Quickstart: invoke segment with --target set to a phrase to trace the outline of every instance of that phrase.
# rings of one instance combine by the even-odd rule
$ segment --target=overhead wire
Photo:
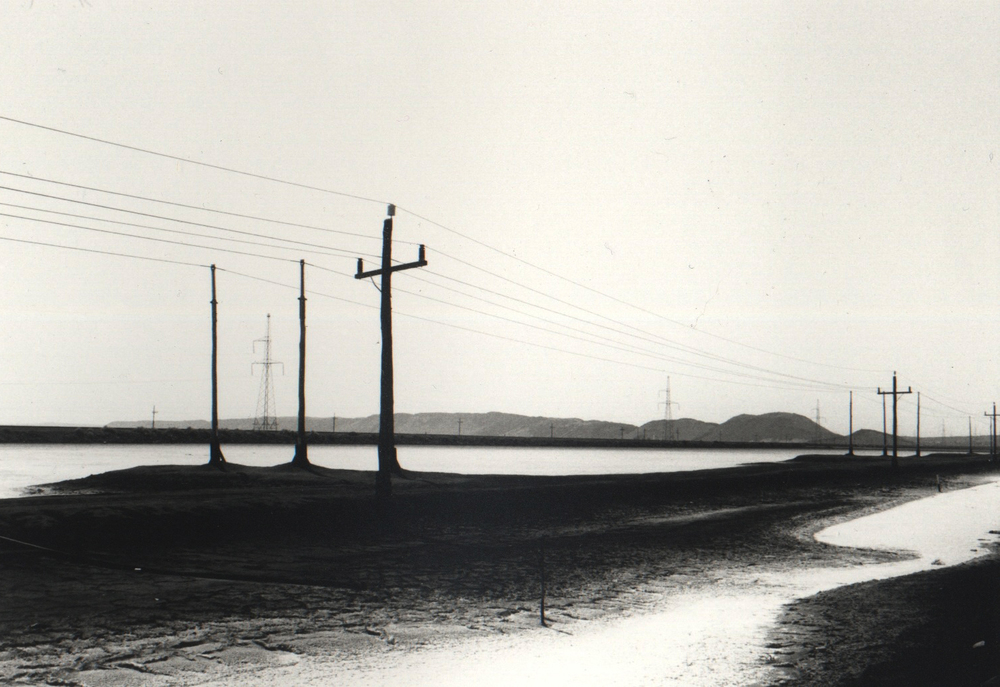
[[[34,196],[39,196],[44,198],[96,207],[107,210],[140,215],[140,216],[151,217],[163,220],[179,222],[183,224],[199,226],[236,234],[267,238],[271,238],[288,242],[296,245],[319,246],[319,244],[315,244],[285,239],[278,237],[271,237],[253,232],[248,232],[197,222],[193,222],[154,214],[135,211],[108,205],[93,203],[57,196],[4,186],[0,186],[0,190],[5,190],[15,192],[24,193]],[[95,221],[102,221],[147,229],[203,238],[208,238],[212,240],[228,240],[253,245],[272,248],[285,249],[288,247],[276,246],[232,239],[224,239],[207,235],[139,224],[89,216],[72,213],[68,213],[40,208],[7,203],[0,203],[0,205],[7,205],[24,209],[28,209],[37,211]],[[660,345],[665,345],[669,348],[672,348],[704,357],[728,364],[743,367],[765,373],[793,379],[815,385],[830,386],[843,386],[817,380],[812,380],[782,373],[778,373],[754,366],[722,358],[722,357],[704,353],[692,348],[670,342],[666,343],[662,343],[653,339],[645,338],[646,341]],[[56,225],[63,226],[74,227],[90,231],[134,238],[162,241],[179,245],[186,245],[190,247],[209,248],[205,246],[201,246],[194,244],[186,244],[182,242],[174,242],[151,238],[123,232],[115,232],[108,230],[98,229],[65,223],[53,222],[36,218],[31,218],[14,215],[6,215],[12,217],[30,220],[31,221],[45,221]],[[540,308],[587,324],[593,326],[599,326],[619,334],[630,336],[636,336],[625,332],[587,321],[583,319],[561,313],[551,309],[519,299],[513,298],[497,292],[492,292],[498,295],[511,298],[530,306]],[[661,359],[682,364],[688,364],[697,367],[723,373],[731,373],[730,371],[689,362],[677,359],[658,356]],[[559,335],[563,335],[582,340],[587,340],[579,337],[564,334],[543,328],[533,327],[538,329]],[[526,326],[534,326],[518,322],[509,318],[503,318],[499,316],[494,316],[504,320]],[[596,336],[591,333],[570,327],[569,328],[591,336]],[[740,373],[732,373],[741,376],[748,376],[752,378],[762,379],[762,378]],[[472,309],[476,312],[489,316],[495,315]],[[641,352],[642,355],[658,355],[648,352]],[[546,320],[548,322],[556,325],[565,327],[567,326]],[[476,288],[483,288],[464,282],[460,282]],[[520,314],[530,317],[538,317],[522,312]],[[619,350],[627,350],[619,346],[611,346]],[[235,251],[240,254],[253,255],[253,254]],[[351,254],[347,251],[337,251],[349,255]],[[586,312],[597,315],[588,310],[580,308]],[[492,304],[498,307],[508,307],[497,304]],[[432,299],[441,302],[446,302],[439,299]],[[414,294],[423,297],[427,297],[421,294]],[[612,321],[617,322],[610,318],[604,318]],[[378,257],[370,254],[366,254],[372,257]],[[609,341],[606,337],[599,337]],[[447,257],[455,258],[442,253]],[[265,257],[258,254],[255,254],[259,257]],[[588,340],[591,343],[598,343],[593,341]],[[491,272],[487,271],[488,274],[494,274]],[[597,345],[608,345],[602,343]],[[572,305],[567,302],[566,305]],[[463,306],[455,306],[462,308]],[[633,328],[640,332],[637,328]]]
[[[325,250],[295,248],[253,241],[223,237],[200,233],[160,227],[123,221],[64,212],[0,201],[0,206],[11,207],[21,209],[98,222],[102,222],[181,235],[220,241],[284,250],[297,250],[301,252],[325,255],[333,257],[353,257],[352,253],[329,247]],[[247,233],[230,230],[240,234]]]
[[[155,242],[214,251],[285,262],[297,262],[291,259],[225,248],[201,245],[184,242],[113,231],[51,220],[23,216],[0,212],[0,217],[5,217],[82,230]]]
[[[209,265],[176,260],[131,254],[112,251],[86,248],[33,240],[22,239],[4,236],[0,236],[0,240],[12,242],[89,253],[118,257],[128,258],[193,267],[207,268]]]
[[[350,193],[319,187],[219,165],[130,145],[40,124],[14,118],[0,114],[1,120],[90,141],[104,144],[119,148],[133,151],[216,170],[304,189],[330,194],[362,201],[387,205],[386,201]]]
[[[702,351],[691,346],[687,346],[612,318],[517,282],[509,278],[473,264],[460,258],[448,254],[436,248],[435,253],[507,282],[511,283],[560,303],[576,309],[598,318],[643,334],[643,337],[615,330],[603,325],[562,313],[563,316],[585,322],[592,325],[604,328],[682,351],[735,366],[742,367],[815,384],[840,387],[846,389],[859,387],[845,384],[829,382],[779,372]],[[533,304],[534,307],[542,307]]]
[[[286,185],[374,203],[385,203],[386,201],[254,173],[117,142],[1,115],[1,120],[117,147],[186,163]],[[684,325],[654,312],[610,295],[517,257],[429,218],[397,205],[399,209],[421,221],[427,222],[453,234],[574,285],[677,325]],[[722,340],[764,353],[798,361],[803,363],[848,370],[870,372],[859,368],[847,368],[794,357],[747,345],[737,341],[699,330],[695,330]],[[815,384],[846,388],[850,386],[781,373],[717,356],[713,357],[730,365],[744,366],[771,374],[788,377]],[[555,299],[569,306],[589,312],[584,308],[560,299]],[[691,347],[685,347],[697,355],[711,356]],[[604,319],[623,324],[597,313],[591,313]],[[492,272],[499,278],[516,283]],[[625,323],[628,328],[643,331]],[[480,269],[468,262],[464,261],[470,267]],[[531,288],[518,284],[523,288]]]
[[[675,325],[690,329],[688,325],[611,295],[542,267],[531,262],[467,235],[441,223],[419,214],[403,206],[396,206],[398,210],[478,245],[546,274],[610,300],[616,303],[627,306]],[[881,372],[877,370],[838,366],[788,355],[749,345],[739,341],[703,330],[692,329],[698,333],[759,352],[803,363],[849,371],[862,372]]]
[[[229,228],[211,224],[187,220],[150,213],[58,196],[0,185],[0,190],[18,193],[59,201],[150,218],[174,222],[181,224],[213,229],[225,232],[287,242],[292,244],[315,247],[326,247],[319,244],[316,244],[266,235]],[[371,254],[346,251],[340,251],[348,255],[358,254],[377,257]],[[89,218],[101,221],[115,222],[113,220],[101,220],[97,218]],[[65,214],[52,211],[48,211],[57,214]]]
[[[96,137],[6,116],[0,115],[1,120],[129,150],[257,179],[318,192],[375,203],[388,204],[388,202],[373,198],[283,179],[214,164]],[[402,206],[396,205],[398,210],[403,211],[417,219],[429,223],[464,239],[472,242],[545,273],[623,305],[628,306],[676,325],[687,327],[681,323],[649,310],[615,297],[522,259]],[[873,370],[836,366],[778,353],[742,343],[732,339],[701,330],[693,330],[724,341],[764,353],[804,363],[845,370],[861,372],[876,372]]]
[[[652,351],[604,337],[535,316],[497,304],[493,304],[517,313],[578,332],[597,339],[603,339],[607,343],[591,338],[582,337],[523,322],[499,315],[430,296],[396,286],[395,291],[489,317],[537,330],[596,345],[603,346],[616,350],[690,367],[762,381],[769,382],[776,388],[830,391],[829,387],[823,385],[799,384],[706,365],[699,363],[671,357]],[[353,278],[353,275],[310,263],[307,263],[318,269],[345,277]],[[415,275],[409,275],[413,278],[419,278]]]
[[[297,228],[300,228],[370,240],[382,241],[381,237],[356,232],[352,232],[313,225],[218,209],[205,206],[189,204],[122,192],[103,188],[78,184],[25,174],[21,174],[0,169],[0,175],[4,175],[37,182],[42,182],[87,191],[102,193],[115,196],[204,212]],[[405,245],[420,245],[415,242],[394,239],[393,242]]]

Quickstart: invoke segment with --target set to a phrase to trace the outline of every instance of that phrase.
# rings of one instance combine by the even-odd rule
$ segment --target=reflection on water
[[[469,474],[503,474],[548,475],[637,473],[685,471],[733,466],[745,463],[783,461],[798,455],[798,450],[580,449],[550,448],[400,446],[398,450],[399,460],[406,469],[428,472],[449,472]],[[208,447],[200,445],[44,445],[0,444],[0,498],[18,497],[27,486],[83,477],[92,474],[142,465],[198,465],[208,461]],[[322,467],[357,470],[376,470],[377,454],[375,446],[310,446],[309,461]],[[268,466],[290,462],[294,446],[256,445],[225,445],[223,449],[228,461],[249,466]]]

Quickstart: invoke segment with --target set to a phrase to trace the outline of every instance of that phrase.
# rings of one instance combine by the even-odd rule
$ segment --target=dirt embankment
[[[561,628],[602,615],[635,612],[671,590],[705,584],[756,565],[772,569],[887,559],[888,554],[844,550],[819,544],[807,536],[827,522],[935,491],[938,474],[958,486],[992,469],[980,456],[912,459],[899,471],[890,470],[885,459],[824,457],[779,464],[673,474],[582,477],[519,477],[416,474],[398,482],[391,500],[375,500],[371,473],[230,466],[224,474],[201,468],[138,468],[64,484],[61,493],[0,502],[0,655],[0,680],[73,683],[83,676],[133,674],[147,680],[210,672],[240,647],[310,649],[303,637],[323,638],[314,651],[381,651],[470,634],[508,632],[537,624],[541,562],[545,563],[549,620]]]

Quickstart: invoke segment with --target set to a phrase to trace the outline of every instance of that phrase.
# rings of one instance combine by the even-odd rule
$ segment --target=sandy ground
[[[726,605],[728,589],[752,583],[752,575],[898,559],[894,554],[817,543],[811,535],[828,524],[936,492],[938,474],[950,490],[975,483],[991,470],[981,457],[912,459],[894,473],[882,458],[817,458],[772,465],[678,474],[539,478],[421,475],[400,482],[388,504],[374,499],[370,473],[238,468],[220,474],[203,468],[139,468],[67,484],[57,493],[0,502],[0,677],[4,682],[81,685],[295,683],[281,678],[333,666],[368,683],[387,660],[439,676],[448,647],[473,643],[489,653],[514,641],[541,647],[552,633],[566,633],[584,642],[623,620],[645,622],[666,605],[685,600],[699,617],[715,611],[721,624],[755,611]],[[770,640],[773,652],[738,659],[758,669],[761,682],[815,684],[889,684],[884,682],[852,682],[898,658],[907,631],[935,624],[933,592],[956,593],[948,579],[928,586],[920,604],[881,601],[876,614],[869,603],[893,583],[858,585],[808,599],[788,609]],[[725,646],[699,649],[700,670],[710,671]],[[538,626],[542,569],[546,579],[548,629]],[[649,684],[660,676],[628,675],[624,661],[619,684]],[[994,569],[986,562],[946,571],[952,574]],[[649,627],[651,641],[669,638],[666,628]],[[919,647],[925,657],[938,650],[930,645]],[[831,643],[844,655],[832,660]]]

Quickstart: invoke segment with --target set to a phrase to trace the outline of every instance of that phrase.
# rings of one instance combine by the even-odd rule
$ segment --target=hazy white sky
[[[965,433],[999,395],[1000,182],[1000,4],[988,2],[516,3],[511,2],[161,3],[151,8],[107,0],[6,2],[0,23],[0,116],[370,199],[307,190],[137,152],[0,119],[0,172],[0,187],[0,237],[219,266],[221,416],[252,416],[258,398],[252,345],[272,314],[274,355],[287,371],[276,379],[277,413],[295,414],[298,259],[308,261],[308,413],[354,417],[378,412],[378,291],[352,278],[356,255],[375,261],[386,200],[397,204],[395,258],[413,261],[417,243],[426,243],[430,265],[395,278],[396,411],[502,411],[640,423],[663,416],[660,391],[670,376],[676,415],[720,422],[735,414],[786,410],[813,416],[818,401],[825,426],[846,433],[849,388],[855,390],[855,427],[881,427],[881,402],[874,387],[891,385],[891,371],[922,394],[924,433]],[[0,243],[0,423],[96,423],[148,417],[177,420],[209,417],[209,269],[4,241]],[[333,233],[121,197],[50,182],[56,181],[342,232]],[[901,403],[901,429],[913,431],[916,394]],[[202,249],[80,229],[86,227],[206,246]]]

